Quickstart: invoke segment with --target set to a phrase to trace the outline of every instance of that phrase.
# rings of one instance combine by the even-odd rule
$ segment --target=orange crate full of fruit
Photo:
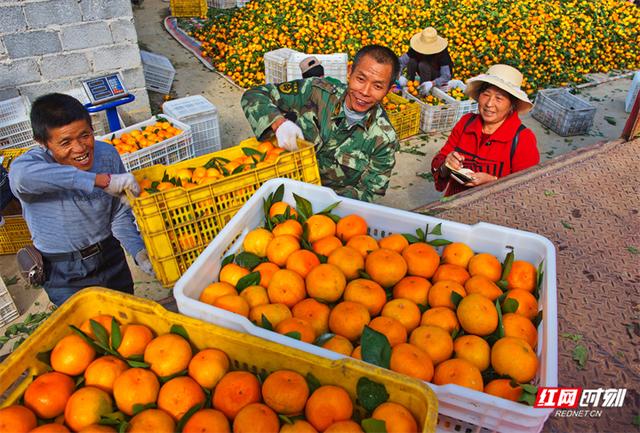
[[[399,139],[404,139],[415,135],[419,132],[420,124],[420,108],[418,104],[393,93],[388,93],[383,100],[383,106],[394,128]]]

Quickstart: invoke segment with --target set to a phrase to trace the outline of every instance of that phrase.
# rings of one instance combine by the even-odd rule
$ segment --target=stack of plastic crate
[[[296,52],[291,53],[287,61],[287,70],[286,81],[290,81],[300,79],[302,78],[302,73],[299,65],[301,61],[307,57],[312,55],[318,58],[324,69],[325,76],[337,79],[346,84],[347,74],[348,55],[345,53],[321,54],[308,54]]]
[[[142,50],[140,50],[146,84],[147,89],[156,92],[166,94],[170,93],[171,88],[175,74],[175,70],[169,59],[167,57]]]
[[[216,107],[203,96],[197,95],[182,98],[167,102],[163,104],[163,113],[190,126],[193,138],[194,149],[196,157],[221,149],[221,143],[218,112]]]
[[[170,0],[171,15],[175,17],[206,17],[208,10],[207,0]]]
[[[25,98],[21,97],[17,97],[8,100],[0,101],[0,149],[18,148],[31,146],[35,144],[28,112],[29,105]]]
[[[266,83],[272,83],[277,84],[283,82],[288,81],[287,74],[287,64],[290,56],[295,53],[300,53],[295,50],[288,48],[281,48],[276,50],[270,51],[264,54],[265,74],[265,79]]]

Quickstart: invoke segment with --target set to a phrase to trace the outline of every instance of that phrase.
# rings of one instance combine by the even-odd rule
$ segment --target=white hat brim
[[[426,55],[436,54],[442,52],[446,48],[448,44],[447,40],[438,35],[434,44],[422,44],[420,41],[420,37],[421,33],[417,33],[411,37],[410,42],[410,47],[419,53]]]
[[[471,98],[477,101],[478,97],[479,89],[483,83],[489,83],[505,91],[518,99],[518,105],[517,109],[519,114],[525,114],[533,108],[533,104],[529,99],[526,93],[522,90],[501,79],[502,78],[492,75],[482,74],[468,80],[466,84],[465,94]]]

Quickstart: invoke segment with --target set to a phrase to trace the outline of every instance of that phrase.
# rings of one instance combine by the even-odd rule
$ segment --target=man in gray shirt
[[[35,247],[42,253],[46,279],[44,287],[51,301],[59,306],[74,293],[87,286],[101,286],[133,294],[133,282],[121,245],[130,253],[143,271],[153,275],[153,270],[125,195],[126,189],[138,195],[139,187],[132,174],[127,173],[118,153],[110,144],[95,141],[89,115],[81,103],[69,96],[55,93],[42,96],[34,102],[31,112],[31,121],[35,139],[41,146],[30,150],[13,161],[9,175],[11,189],[22,205],[24,217],[30,230]]]

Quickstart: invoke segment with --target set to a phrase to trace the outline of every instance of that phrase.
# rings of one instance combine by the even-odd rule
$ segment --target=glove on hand
[[[153,268],[147,253],[146,249],[142,249],[137,253],[135,257],[135,261],[138,266],[141,270],[147,274],[156,278]]]
[[[424,96],[427,96],[432,88],[433,87],[433,83],[429,81],[428,81],[421,83],[418,87],[419,93]]]
[[[125,192],[125,190],[129,190],[133,195],[138,196],[140,193],[140,188],[132,173],[125,173],[123,174],[115,174],[111,175],[109,184],[104,189],[105,192],[113,196],[117,197],[121,197]]]
[[[408,79],[403,76],[400,76],[397,81],[398,85],[401,87],[406,87],[408,83]]]
[[[410,58],[408,54],[406,53],[399,57],[400,69],[403,70],[408,64],[410,60]]]
[[[459,80],[453,79],[448,82],[447,85],[450,88],[461,88],[464,86],[463,82]]]
[[[297,138],[304,139],[302,131],[298,125],[291,121],[287,120],[281,124],[278,128],[275,133],[277,140],[278,146],[288,151],[294,151],[298,149],[297,142]]]

